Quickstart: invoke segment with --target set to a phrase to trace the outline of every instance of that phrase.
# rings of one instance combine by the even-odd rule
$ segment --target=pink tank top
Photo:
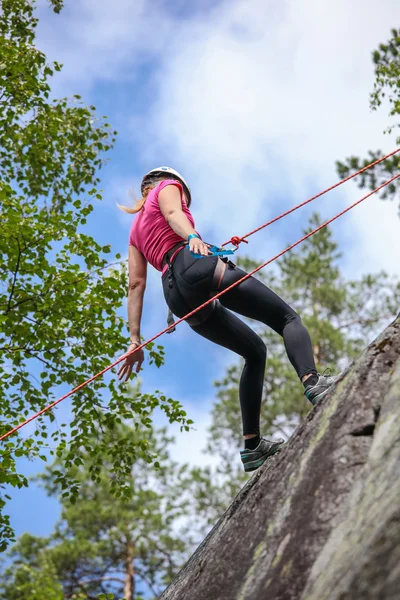
[[[161,190],[168,185],[174,185],[179,188],[181,195],[182,209],[194,229],[194,220],[187,206],[183,193],[182,185],[177,180],[164,180],[157,185],[148,195],[144,206],[136,216],[131,227],[129,238],[129,244],[135,246],[143,255],[150,264],[159,271],[162,272],[162,260],[166,252],[183,239],[175,233],[165,219],[161,212],[158,201],[158,196]]]

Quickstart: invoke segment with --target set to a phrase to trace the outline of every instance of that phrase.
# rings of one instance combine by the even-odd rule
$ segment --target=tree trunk
[[[168,600],[315,600],[393,600],[400,597],[400,442],[399,430],[400,414],[400,315],[355,362],[299,426],[281,452],[271,458],[254,474],[186,565],[159,599]]]
[[[313,353],[315,362],[317,365],[321,364],[320,355],[320,346],[317,344],[316,343],[313,347]]]
[[[134,560],[134,543],[129,540],[126,545],[125,562],[125,571],[124,594],[124,600],[134,600],[135,587],[135,583]]]

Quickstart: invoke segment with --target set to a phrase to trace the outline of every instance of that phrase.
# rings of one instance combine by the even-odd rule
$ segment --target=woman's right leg
[[[256,278],[250,277],[222,296],[219,301],[227,308],[243,316],[257,320],[268,326],[283,337],[286,351],[289,359],[301,380],[308,375],[317,376],[317,374],[310,337],[298,314],[276,294]],[[228,264],[222,283],[221,289],[225,288],[246,275],[244,271],[232,264]]]

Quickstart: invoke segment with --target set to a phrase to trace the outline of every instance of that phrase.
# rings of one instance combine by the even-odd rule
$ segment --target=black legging
[[[195,332],[216,343],[231,350],[244,358],[245,363],[240,382],[239,393],[243,425],[243,435],[260,434],[260,412],[267,350],[265,344],[257,334],[230,311],[230,309],[246,317],[260,321],[282,336],[288,357],[300,379],[305,375],[317,373],[315,365],[310,337],[298,314],[270,289],[254,277],[250,277],[215,301],[213,309],[204,309],[198,313],[200,323],[190,325]],[[193,258],[190,252],[185,248],[176,257],[172,265],[172,277],[168,277],[168,272],[163,275],[163,288],[166,301],[172,312],[179,318],[209,299],[212,288],[212,281],[217,259],[216,257]],[[229,261],[220,288],[225,289],[234,282],[242,278],[246,273]]]

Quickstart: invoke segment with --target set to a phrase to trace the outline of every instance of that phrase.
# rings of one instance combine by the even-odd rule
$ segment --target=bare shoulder
[[[166,186],[159,192],[158,197],[158,202],[162,213],[165,218],[172,213],[178,210],[182,210],[182,198],[180,189],[175,185],[170,185]]]

